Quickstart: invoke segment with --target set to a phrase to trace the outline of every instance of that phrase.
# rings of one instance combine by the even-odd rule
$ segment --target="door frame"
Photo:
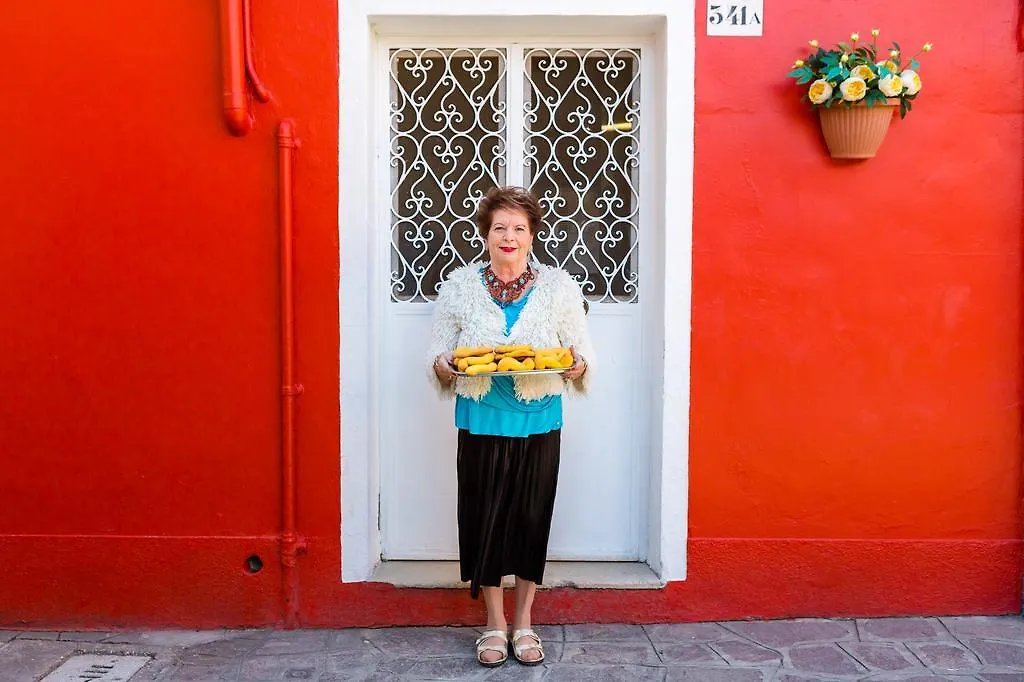
[[[539,47],[588,49],[593,48],[624,49],[635,48],[641,51],[639,92],[641,128],[638,132],[639,156],[638,256],[640,267],[638,303],[591,302],[588,314],[592,335],[597,318],[626,317],[640,328],[639,348],[631,354],[637,367],[644,368],[651,351],[644,342],[651,304],[646,297],[657,285],[645,264],[655,257],[646,228],[655,224],[651,217],[651,203],[646,196],[653,187],[655,175],[648,167],[648,154],[654,140],[647,123],[653,106],[655,89],[648,57],[655,48],[650,38],[543,38],[512,36],[499,38],[459,37],[378,37],[375,73],[380,80],[389,70],[392,48],[491,48],[507,50],[508,96],[506,100],[507,146],[506,183],[524,185],[522,159],[524,140],[515,136],[523,129],[522,100],[525,92],[520,82],[524,67],[521,51]],[[629,548],[618,556],[558,556],[553,532],[548,551],[551,560],[574,561],[646,562],[649,550],[646,523],[641,523],[641,511],[648,508],[650,409],[650,374],[644,370],[634,374],[623,388],[626,394],[622,401],[635,410],[627,452],[639,453],[628,461]],[[387,457],[378,431],[373,446],[379,454],[379,521],[382,558],[387,552],[387,534],[394,526],[387,494],[400,464],[393,454]],[[435,303],[391,303],[386,288],[371,287],[375,293],[371,308],[379,317],[382,340],[395,333],[387,326],[398,317],[432,317]],[[374,283],[384,282],[391,267],[390,240],[386,232],[391,222],[390,204],[378,199],[373,215]],[[386,149],[390,143],[390,126],[385,113],[390,103],[389,82],[381,82],[377,89],[376,134],[378,146]],[[389,157],[381,154],[374,167],[376,197],[390,197]],[[384,394],[374,396],[375,405],[381,415],[387,407]],[[585,426],[568,418],[572,406],[566,405],[568,432]],[[608,390],[603,369],[595,383],[597,391]],[[594,338],[599,362],[609,352]],[[438,560],[437,556],[412,556],[396,560]],[[562,467],[567,463],[566,436],[563,432]],[[566,484],[563,473],[559,485],[559,499]],[[414,357],[420,358],[420,349],[408,349]],[[556,502],[556,525],[561,516]]]
[[[380,82],[377,58],[384,42],[404,38],[419,44],[431,37],[472,34],[477,37],[518,35],[523,43],[563,42],[569,38],[637,41],[650,49],[649,80],[642,85],[649,100],[649,140],[663,140],[665,145],[648,143],[646,203],[649,227],[641,237],[647,260],[642,262],[646,280],[643,328],[647,405],[647,513],[637,521],[645,521],[646,563],[663,582],[686,579],[692,242],[694,67],[694,6],[686,1],[681,9],[670,7],[671,0],[642,0],[625,15],[620,7],[588,3],[586,11],[608,10],[600,16],[581,17],[582,3],[565,0],[521,0],[514,13],[480,16],[481,6],[467,0],[356,0],[339,4],[340,63],[364,66],[339,71],[339,112],[340,376],[342,504],[342,582],[367,581],[380,561],[380,515],[379,388],[372,368],[379,366],[378,343],[383,321],[380,258],[376,167],[388,151],[376,133]]]

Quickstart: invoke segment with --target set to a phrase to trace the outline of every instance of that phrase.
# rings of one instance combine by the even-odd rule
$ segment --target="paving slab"
[[[595,666],[577,666],[565,664],[556,664],[550,668],[547,674],[544,678],[544,682],[663,682],[666,678],[666,668],[629,665]]]
[[[318,653],[308,653],[266,656],[249,656],[241,664],[237,678],[238,682],[264,682],[268,680],[291,680],[295,679],[308,680],[317,680],[324,671],[326,663],[326,654]]]
[[[681,644],[660,644],[655,644],[655,650],[662,662],[669,665],[684,664],[693,665],[697,664],[706,665],[728,665],[727,661],[705,644],[691,644],[687,643]]]
[[[1024,643],[1014,643],[1002,641],[978,639],[967,639],[966,643],[982,662],[988,665],[995,665],[1017,667],[1024,669]]]
[[[398,656],[413,655],[417,656],[442,655],[449,655],[454,652],[471,651],[475,640],[479,635],[479,631],[474,628],[458,627],[440,628],[399,627],[364,630],[365,638],[388,656]]]
[[[581,625],[565,625],[563,629],[566,642],[587,642],[604,641],[620,643],[625,642],[650,642],[643,626],[630,624],[583,624]]]
[[[650,642],[639,643],[595,641],[584,643],[566,642],[559,663],[573,663],[586,666],[606,664],[625,664],[658,666],[662,663]]]
[[[837,676],[853,676],[858,677],[867,672],[866,668],[859,663],[835,643],[825,644],[803,645],[789,649],[789,659],[791,667],[798,672]]]
[[[744,640],[733,639],[708,643],[708,646],[721,656],[729,663],[733,665],[745,665],[750,666],[768,664],[781,665],[783,657],[779,652],[764,646]]]
[[[678,624],[652,624],[642,626],[648,637],[654,643],[685,643],[708,642],[724,639],[733,639],[735,635],[716,623],[680,623]]]
[[[57,667],[75,651],[75,644],[59,642],[54,638],[41,640],[16,639],[4,645],[0,662],[0,682],[24,682],[36,680]]]
[[[924,665],[938,672],[948,672],[973,671],[980,667],[980,663],[977,657],[965,647],[956,642],[951,643],[941,642],[911,642],[906,645],[921,661]]]
[[[783,621],[736,621],[723,623],[723,626],[747,639],[769,647],[786,647],[804,643],[820,643],[840,641],[853,641],[857,639],[852,623],[848,621],[821,619],[796,619]]]
[[[974,637],[988,639],[1000,639],[1010,641],[1024,641],[1024,619],[1016,616],[1007,616],[1003,617],[949,617],[940,619],[957,638]]]
[[[669,667],[667,671],[666,682],[765,682],[768,678],[765,672],[759,669],[747,668],[733,668],[713,669],[689,667]]]
[[[63,641],[96,642],[100,642],[115,636],[115,632],[91,631],[65,631],[59,633],[58,640]]]
[[[1024,682],[1024,672],[982,672],[977,675],[977,678],[986,682]]]
[[[185,630],[153,630],[149,631],[133,631],[109,635],[103,641],[110,643],[118,643],[148,646],[177,647],[189,647],[219,641],[225,638],[227,631],[223,630],[209,630],[205,631]],[[63,639],[67,633],[61,633]]]
[[[859,642],[855,643],[844,643],[840,646],[869,670],[882,671],[901,671],[909,669],[920,668],[923,664],[900,642]]]
[[[253,649],[248,653],[252,656],[274,656],[326,652],[332,634],[326,630],[301,630],[289,632],[283,631],[269,635]]]
[[[910,641],[929,640],[949,637],[948,632],[939,619],[931,618],[882,618],[878,619],[857,619],[856,624],[861,641]]]

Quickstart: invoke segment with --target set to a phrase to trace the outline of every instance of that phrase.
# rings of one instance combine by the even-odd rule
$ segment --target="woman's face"
[[[521,211],[498,208],[492,212],[490,228],[487,237],[487,245],[492,265],[506,268],[525,269],[533,239],[527,215]]]

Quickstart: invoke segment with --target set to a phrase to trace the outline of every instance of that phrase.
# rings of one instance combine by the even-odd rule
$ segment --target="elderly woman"
[[[591,376],[594,356],[586,322],[584,300],[579,286],[565,270],[529,263],[534,236],[541,225],[542,209],[536,197],[522,187],[493,188],[481,201],[476,216],[477,227],[487,246],[489,263],[474,262],[452,272],[439,289],[431,341],[432,377],[443,394],[456,396],[455,425],[458,430],[457,470],[458,482],[458,527],[462,581],[469,581],[472,599],[483,592],[488,624],[476,644],[477,661],[493,668],[507,661],[509,640],[516,660],[526,665],[537,665],[545,659],[541,639],[532,628],[531,612],[536,586],[542,583],[559,466],[563,392],[568,389],[584,393]],[[456,376],[452,353],[454,348],[529,344],[535,348],[559,346],[572,348],[573,365],[562,373],[506,376]],[[515,612],[509,636],[501,585],[503,576],[515,575]]]

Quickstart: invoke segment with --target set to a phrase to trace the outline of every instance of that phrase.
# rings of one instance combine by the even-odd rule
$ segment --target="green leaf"
[[[853,51],[851,47],[848,43],[843,42],[839,42],[838,44],[837,42],[838,47],[844,52],[848,53]]]
[[[882,67],[878,67],[879,78],[884,78],[894,73],[884,66],[880,66]]]
[[[905,99],[901,99],[900,106],[900,115],[901,119],[906,118],[907,108],[907,103]]]
[[[920,69],[920,65],[917,61],[912,59],[910,63],[909,68],[915,71],[919,70]]]
[[[797,78],[803,75],[804,69],[795,69],[791,71],[787,74],[787,77]]]
[[[825,75],[825,79],[831,80],[835,78],[841,74],[843,70],[842,67],[834,66],[828,70]]]
[[[809,72],[800,77],[796,82],[797,85],[802,85],[814,80],[814,74]]]
[[[906,105],[906,108],[908,112],[913,110],[912,109],[912,100],[911,100],[904,98],[903,101]]]
[[[902,55],[902,50],[898,42],[894,41],[893,40],[893,44],[896,50],[900,52]]]
[[[831,108],[832,105],[835,100],[834,98],[830,98],[832,99],[827,100],[824,105],[827,108]]]
[[[867,99],[866,97],[865,103],[867,108],[873,108],[877,101],[873,98],[868,97]]]

